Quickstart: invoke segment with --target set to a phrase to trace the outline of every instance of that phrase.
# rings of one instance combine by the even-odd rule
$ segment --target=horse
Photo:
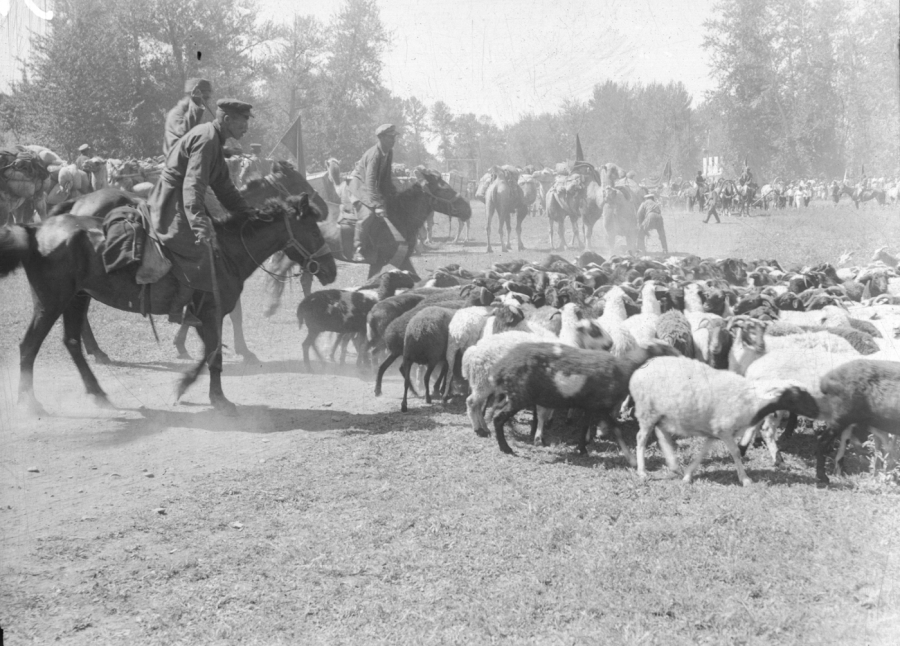
[[[284,199],[290,196],[309,195],[313,206],[320,215],[328,212],[328,205],[312,188],[289,161],[276,161],[267,177],[250,180],[239,192],[251,206],[260,206],[269,198],[278,197]],[[73,216],[91,215],[101,219],[113,209],[124,206],[136,208],[141,201],[130,193],[108,189],[87,194],[74,201],[68,211]],[[229,313],[234,333],[234,350],[246,362],[259,362],[258,358],[247,346],[243,331],[241,302],[239,298],[233,309]],[[85,351],[103,365],[110,363],[109,357],[99,346],[93,334],[89,321],[85,319],[82,338]],[[185,347],[189,326],[181,325],[172,342],[182,360],[192,358]],[[214,219],[228,219],[227,215],[209,190],[207,196],[207,207]],[[67,206],[57,206],[50,215],[66,212]]]
[[[399,269],[409,271],[418,281],[419,278],[410,258],[416,242],[418,232],[430,213],[436,211],[467,222],[471,217],[471,206],[437,173],[419,166],[416,170],[417,181],[387,201],[387,219],[403,239],[403,250],[388,226],[382,222],[375,223],[372,233],[373,253],[367,260],[370,266],[368,276],[370,278],[381,272],[386,265],[392,264]],[[337,216],[330,210],[328,220],[319,224],[333,256],[340,261],[353,262],[353,241],[355,222],[345,224],[338,221]],[[274,276],[267,279],[267,288],[270,292],[270,301],[266,315],[270,316],[277,310],[287,277],[295,264],[291,259],[275,255],[269,271]],[[303,272],[300,282],[306,297],[309,293],[312,278]],[[349,188],[345,183],[343,197],[349,208]]]
[[[270,174],[263,178],[250,180],[240,191],[245,200],[252,206],[259,206],[269,199],[275,197],[285,199],[290,196],[297,196],[305,193],[309,196],[313,205],[320,215],[320,220],[325,219],[331,207],[289,161],[274,161]],[[230,314],[234,336],[234,350],[245,362],[256,363],[260,360],[248,347],[244,338],[242,322],[242,308],[240,298]],[[180,327],[173,341],[180,359],[191,359],[185,345],[189,326],[185,324]],[[218,207],[213,214],[219,217],[227,217],[216,200],[213,204]],[[306,289],[311,289],[312,277],[309,276],[308,284]],[[94,353],[86,342],[86,348],[90,354]]]
[[[22,146],[8,154],[0,154],[0,216],[3,224],[31,222],[36,211],[42,214],[46,214],[45,187],[49,174],[38,156]]]
[[[81,351],[82,326],[91,297],[123,311],[165,314],[178,285],[171,271],[150,287],[139,286],[135,280],[136,268],[106,273],[101,255],[103,247],[102,221],[96,217],[65,213],[51,218],[40,226],[16,225],[0,230],[0,277],[6,276],[20,266],[24,267],[33,294],[34,314],[20,347],[20,366],[19,403],[27,412],[40,416],[46,413],[34,394],[33,379],[34,362],[45,338],[59,317],[64,320],[64,344],[79,371],[88,393],[100,406],[111,405]],[[195,380],[205,363],[210,373],[209,397],[214,408],[226,414],[236,414],[236,407],[222,391],[221,329],[223,314],[235,306],[245,281],[267,257],[281,249],[327,285],[336,279],[336,266],[317,224],[318,214],[310,205],[308,195],[270,201],[250,216],[230,216],[225,222],[214,222],[218,251],[214,268],[219,292],[213,296],[198,291],[193,298],[194,310],[202,323],[200,331],[206,353],[198,365],[182,377],[176,392],[179,398]]]
[[[750,207],[753,205],[758,187],[755,183],[750,182],[736,187],[739,214],[744,217],[749,217],[750,213]]]
[[[511,218],[515,211],[517,223],[516,228],[518,240],[518,250],[525,250],[521,237],[522,223],[527,214],[527,208],[521,202],[519,198],[520,193],[515,179],[508,179],[500,174],[490,185],[485,196],[485,204],[487,215],[486,233],[487,239],[487,253],[493,253],[490,236],[490,228],[495,212],[498,218],[498,230],[502,251],[511,250]],[[506,231],[506,241],[504,242],[503,231],[505,225]]]
[[[613,253],[615,249],[615,245],[617,236],[625,237],[627,249],[636,249],[639,244],[639,235],[635,209],[626,187],[603,186],[601,190],[602,199],[601,222],[607,235],[608,252]]]
[[[684,190],[683,194],[687,199],[687,211],[692,211],[695,204],[698,206],[698,211],[702,212],[705,207],[705,193],[701,187],[694,184]]]
[[[560,249],[567,249],[565,230],[565,219],[569,219],[572,230],[572,246],[582,246],[579,234],[579,220],[582,216],[584,197],[583,190],[575,192],[561,192],[555,185],[548,190],[545,199],[545,211],[548,216],[551,251],[557,248],[554,244],[554,225],[557,225]],[[590,225],[590,229],[592,230],[595,219]],[[589,244],[589,233],[585,234]]]
[[[715,188],[720,202],[724,211],[731,215],[734,203],[738,196],[737,186],[733,180],[728,180],[720,179],[717,183]]]

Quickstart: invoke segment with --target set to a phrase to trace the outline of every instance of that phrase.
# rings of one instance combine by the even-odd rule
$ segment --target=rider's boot
[[[193,296],[194,290],[179,282],[179,288],[170,304],[168,318],[169,322],[181,325],[186,324],[195,327],[201,327],[201,322],[192,311],[190,306],[190,302]]]

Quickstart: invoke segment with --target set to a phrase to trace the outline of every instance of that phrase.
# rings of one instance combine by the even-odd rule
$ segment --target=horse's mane
[[[265,224],[270,222],[274,219],[279,219],[283,217],[286,211],[290,210],[301,213],[301,204],[302,196],[290,196],[284,200],[273,197],[266,200],[262,206],[250,213],[236,214],[226,211],[227,217],[223,219],[216,219],[215,224],[226,229],[231,229],[242,226],[246,222],[251,226],[258,224]]]

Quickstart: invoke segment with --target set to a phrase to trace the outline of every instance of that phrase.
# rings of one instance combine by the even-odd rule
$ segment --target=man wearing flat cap
[[[375,129],[378,143],[368,150],[357,163],[350,178],[349,186],[357,216],[357,221],[354,239],[355,254],[354,261],[364,262],[364,246],[369,244],[371,228],[376,221],[375,217],[381,218],[385,216],[386,200],[396,195],[396,189],[392,182],[391,175],[393,157],[392,152],[397,134],[395,126],[391,124],[384,124]]]
[[[167,155],[164,170],[148,198],[152,225],[159,240],[166,248],[180,287],[170,306],[169,322],[199,325],[199,321],[190,311],[184,312],[196,290],[213,292],[209,253],[203,246],[215,243],[215,233],[206,202],[207,188],[211,188],[216,198],[227,211],[240,216],[250,215],[253,211],[232,183],[223,153],[224,144],[228,138],[240,139],[248,129],[248,119],[253,116],[249,104],[233,99],[218,100],[215,121],[195,126],[176,142]]]
[[[174,147],[178,140],[194,127],[213,118],[207,114],[207,105],[212,92],[212,87],[210,81],[200,78],[191,78],[185,84],[185,96],[169,111],[166,118],[163,148],[163,154],[168,155],[169,151]]]

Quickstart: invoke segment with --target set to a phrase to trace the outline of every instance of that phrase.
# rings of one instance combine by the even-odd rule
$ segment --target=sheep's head
[[[577,323],[575,328],[578,346],[584,349],[610,351],[613,345],[613,341],[610,335],[603,330],[602,327],[595,322],[588,319],[581,319]]]

